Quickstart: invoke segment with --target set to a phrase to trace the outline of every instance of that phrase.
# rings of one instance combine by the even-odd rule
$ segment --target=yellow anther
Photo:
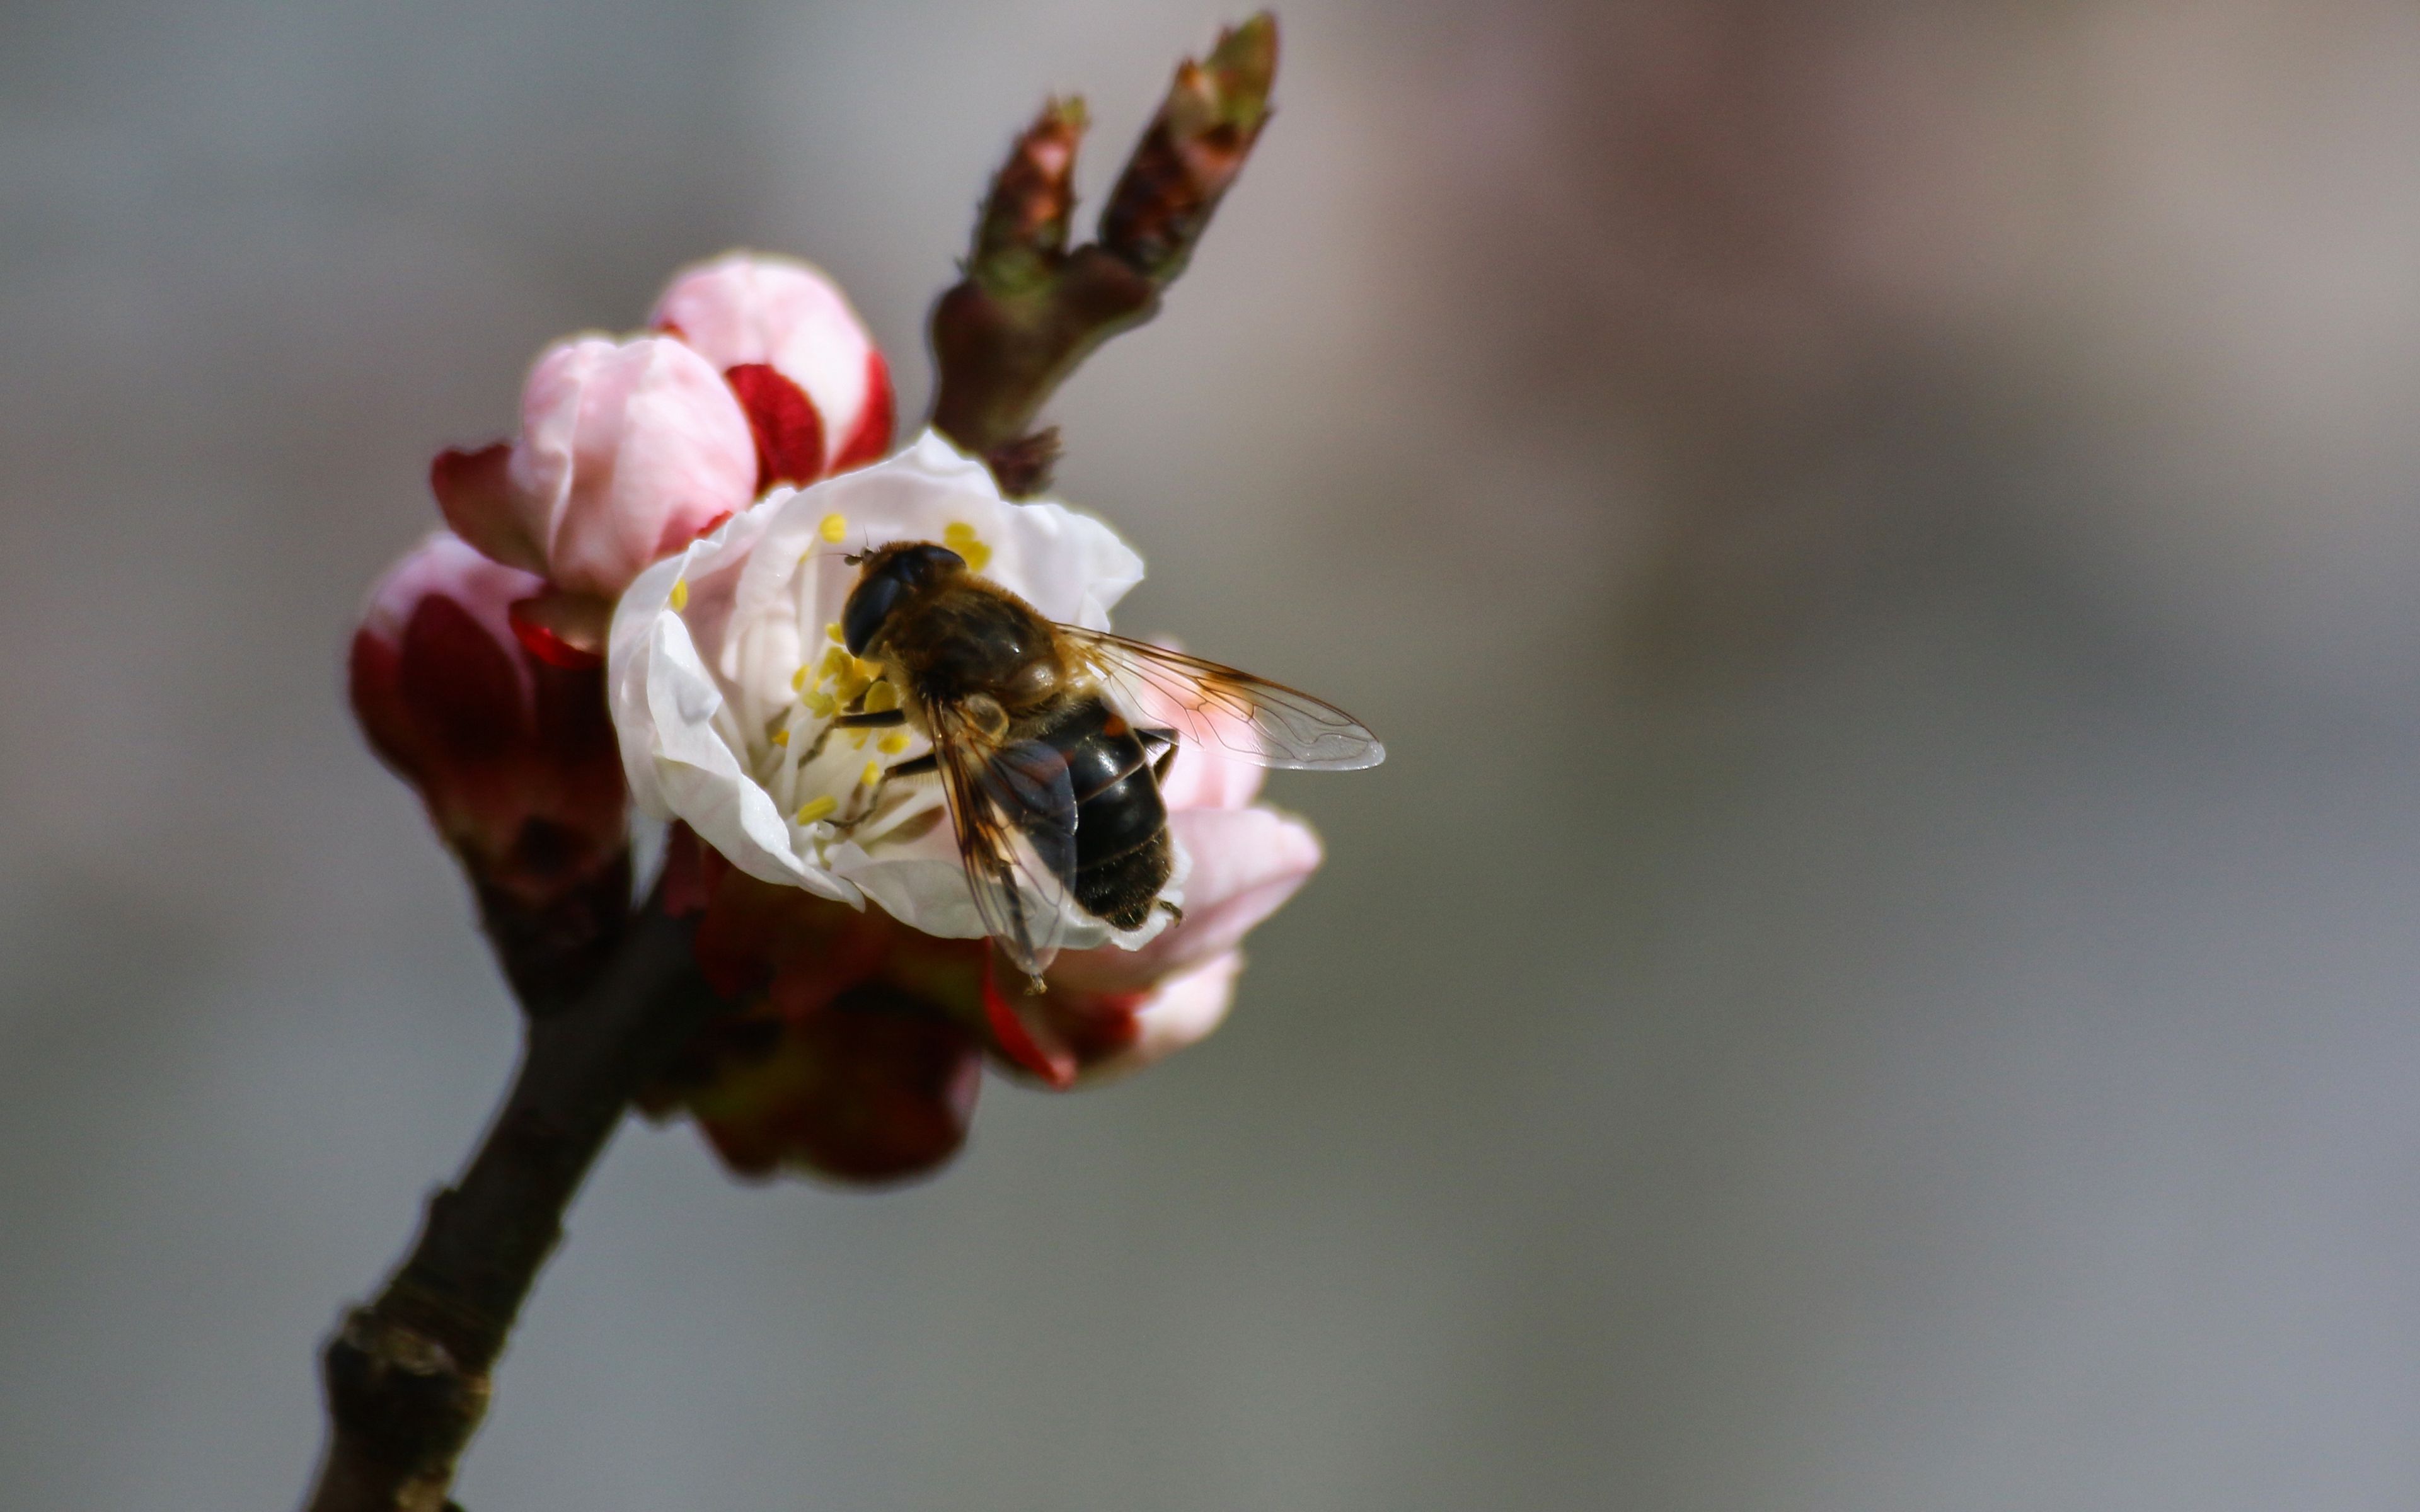
[[[838,622],[833,622],[827,625],[825,632],[826,636],[835,643],[841,642],[844,638],[842,626]]]
[[[963,558],[971,571],[982,572],[992,558],[992,548],[981,540],[974,527],[965,522],[953,522],[946,526],[943,534],[944,545]]]
[[[878,743],[878,748],[883,753],[894,755],[904,751],[909,743],[908,736],[903,733],[895,732],[883,737]]]
[[[853,733],[850,737],[852,748],[861,750],[865,748],[869,737],[869,733],[861,730]]]
[[[805,694],[801,702],[808,713],[814,717],[829,718],[837,712],[838,704],[836,700],[829,694],[817,691]]]
[[[669,606],[675,613],[684,610],[689,600],[689,586],[685,578],[676,579],[670,591],[669,597]]]
[[[868,762],[861,777],[861,786],[873,787],[878,784],[881,779],[883,770],[878,762]]]
[[[885,713],[901,707],[897,690],[886,680],[878,680],[872,683],[864,696],[864,709],[870,713]]]
[[[798,810],[795,821],[801,825],[809,825],[825,818],[837,811],[840,802],[831,795],[824,795],[812,799]]]
[[[828,680],[840,677],[853,666],[855,658],[843,647],[834,646],[828,649],[819,665],[817,672],[818,680]]]
[[[847,523],[845,516],[839,513],[830,513],[822,517],[818,527],[818,533],[825,542],[837,544],[843,541],[846,532]]]
[[[771,744],[777,747],[786,747],[790,741],[790,732],[785,728],[774,732],[770,738]]]

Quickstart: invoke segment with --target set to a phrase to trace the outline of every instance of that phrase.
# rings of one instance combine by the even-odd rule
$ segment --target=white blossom
[[[970,939],[983,934],[937,780],[885,778],[884,771],[928,750],[915,730],[840,730],[832,717],[861,694],[876,709],[898,697],[839,643],[841,611],[860,575],[845,556],[896,541],[934,541],[960,552],[972,570],[1024,598],[1049,620],[1106,630],[1110,608],[1143,576],[1143,563],[1108,526],[1053,501],[1017,503],[1003,499],[987,467],[930,432],[885,462],[799,488],[779,488],[688,548],[644,570],[619,600],[607,655],[610,698],[632,795],[643,811],[683,822],[743,872],[861,907],[865,898],[926,934]],[[1140,945],[1166,926],[1162,910],[1140,930],[1121,932],[1070,906],[1066,946]],[[1187,861],[1180,841],[1176,874],[1163,896],[1178,903]]]

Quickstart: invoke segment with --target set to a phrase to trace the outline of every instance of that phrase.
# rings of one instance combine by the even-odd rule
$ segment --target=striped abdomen
[[[1165,808],[1157,788],[1152,748],[1098,696],[1084,696],[1068,704],[1064,714],[1033,737],[1059,752],[1066,763],[1077,807],[1075,898],[1080,907],[1122,929],[1140,927],[1172,870]]]

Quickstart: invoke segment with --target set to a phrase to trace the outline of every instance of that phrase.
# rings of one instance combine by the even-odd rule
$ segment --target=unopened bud
[[[836,285],[814,268],[796,260],[735,252],[676,274],[659,301],[651,324],[678,338],[723,375],[746,413],[754,440],[757,493],[780,484],[802,485],[880,459],[889,450],[894,421],[893,398],[887,365],[862,323]]]
[[[538,587],[592,608],[583,632],[574,619],[548,625],[579,651],[597,649],[611,604],[641,570],[748,505],[756,495],[757,459],[748,417],[719,368],[671,336],[644,336],[622,342],[591,336],[556,345],[539,358],[523,388],[521,437],[474,451],[445,451],[432,465],[431,485],[446,521],[462,539],[497,562],[546,579]]]
[[[550,1005],[585,982],[624,921],[629,887],[627,792],[604,696],[602,669],[553,666],[529,652],[510,622],[511,607],[544,587],[534,575],[496,563],[449,533],[429,537],[393,568],[374,591],[351,645],[349,668],[351,705],[374,750],[420,793],[435,827],[470,873],[489,932],[517,989],[534,1009]]]

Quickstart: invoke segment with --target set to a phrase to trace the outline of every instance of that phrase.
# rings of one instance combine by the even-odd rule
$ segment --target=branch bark
[[[1032,429],[1043,404],[1099,344],[1152,317],[1167,286],[1180,274],[1270,116],[1268,99],[1277,63],[1277,23],[1264,11],[1223,33],[1207,58],[1182,63],[1155,119],[1137,145],[1103,210],[1095,241],[1069,249],[1074,166],[1087,119],[1081,100],[1053,100],[1017,139],[986,196],[961,281],[938,299],[929,322],[939,382],[932,424],[964,449],[987,459],[1005,492],[1023,497],[1046,487],[1056,438]]]
[[[718,1005],[690,964],[689,926],[651,907],[640,912],[604,970],[577,1002],[528,1023],[523,1059],[505,1101],[459,1180],[433,1197],[411,1252],[375,1300],[347,1315],[321,1356],[331,1433],[307,1512],[441,1512],[458,1460],[485,1412],[491,1371],[538,1272],[562,1237],[562,1216],[629,1104],[632,1094]]]

